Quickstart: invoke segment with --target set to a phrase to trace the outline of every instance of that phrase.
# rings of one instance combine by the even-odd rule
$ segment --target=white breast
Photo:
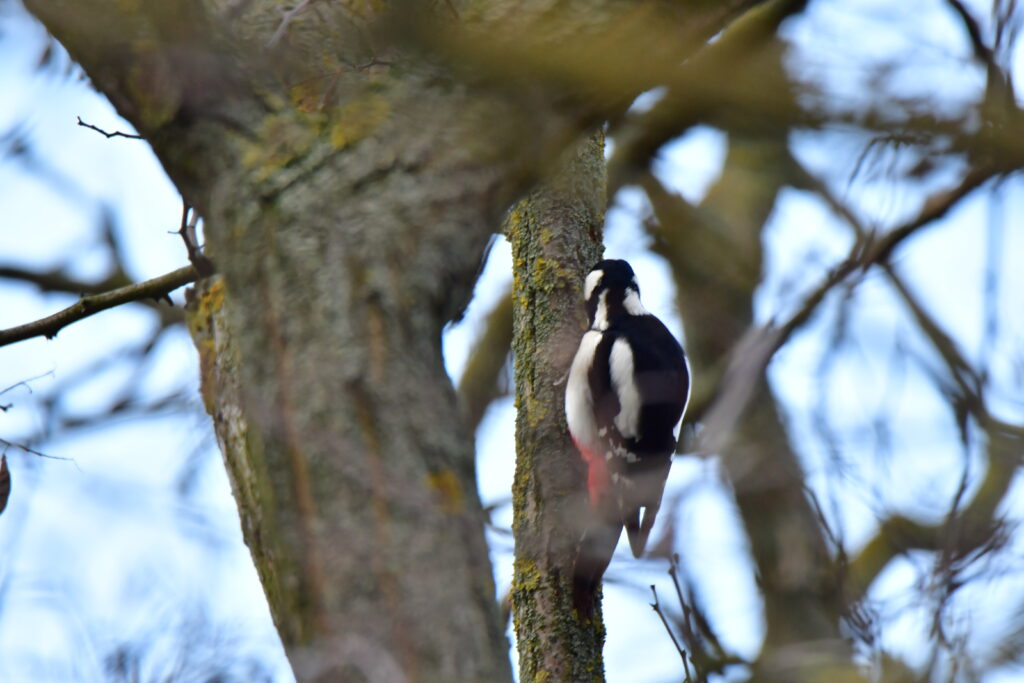
[[[582,446],[594,448],[599,444],[599,440],[588,376],[597,346],[602,338],[601,332],[590,330],[584,334],[572,364],[567,383],[565,398],[565,411],[568,427],[574,439]]]

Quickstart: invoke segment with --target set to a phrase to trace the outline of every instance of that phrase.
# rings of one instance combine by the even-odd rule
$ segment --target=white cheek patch
[[[629,343],[624,339],[619,338],[613,343],[610,356],[610,372],[612,385],[618,397],[620,409],[614,420],[616,426],[624,438],[639,438],[638,429],[641,405],[641,399],[638,388],[635,382],[633,353]]]
[[[566,387],[565,402],[565,411],[568,427],[573,438],[582,446],[593,448],[600,442],[593,410],[593,404],[588,375],[597,346],[603,336],[597,331],[588,331],[582,338],[571,367]]]
[[[594,270],[586,276],[583,295],[584,295],[584,300],[589,300],[597,286],[599,285],[602,278],[603,278],[604,272],[600,270]]]
[[[648,312],[643,306],[640,300],[639,294],[637,290],[633,288],[627,288],[623,302],[623,306],[629,315],[646,315]]]

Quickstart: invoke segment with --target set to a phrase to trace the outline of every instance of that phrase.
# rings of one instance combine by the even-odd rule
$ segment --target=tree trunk
[[[462,422],[440,352],[441,327],[466,303],[486,243],[536,147],[512,144],[522,114],[493,93],[473,94],[429,63],[411,64],[399,77],[373,68],[339,71],[331,86],[344,94],[343,104],[311,112],[294,88],[289,102],[262,85],[273,73],[241,70],[236,63],[246,44],[231,43],[197,3],[177,3],[173,11],[153,2],[128,12],[122,2],[35,2],[29,4],[120,110],[150,142],[185,197],[204,217],[207,251],[223,278],[198,296],[192,324],[202,356],[205,400],[214,420],[239,502],[245,533],[286,649],[299,680],[509,681],[508,646],[499,620],[473,469],[472,439]],[[495,120],[508,122],[501,134],[489,129]]]
[[[605,635],[599,608],[591,621],[582,621],[572,608],[572,565],[575,546],[581,536],[585,485],[581,462],[568,435],[562,408],[566,375],[586,323],[582,294],[583,277],[600,258],[605,197],[603,135],[597,134],[582,144],[546,188],[533,192],[511,211],[507,226],[516,271],[513,288],[517,466],[513,491],[515,550],[515,572],[512,593],[522,681],[580,681],[603,680],[602,648]]]

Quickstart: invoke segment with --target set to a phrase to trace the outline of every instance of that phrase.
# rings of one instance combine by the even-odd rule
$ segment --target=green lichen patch
[[[262,182],[308,153],[319,135],[319,123],[314,116],[304,116],[298,117],[289,113],[268,115],[264,120],[255,140],[247,142],[242,156],[243,165],[253,172],[257,182]]]
[[[329,139],[332,146],[336,149],[341,149],[369,136],[387,119],[391,111],[390,102],[381,95],[369,94],[343,105],[331,114],[331,122],[329,126]]]
[[[465,496],[458,475],[450,469],[446,469],[431,473],[427,477],[427,483],[430,489],[434,491],[438,498],[442,509],[448,514],[457,514],[463,510]]]

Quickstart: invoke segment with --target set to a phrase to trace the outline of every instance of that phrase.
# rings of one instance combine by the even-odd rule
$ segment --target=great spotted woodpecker
[[[574,605],[581,617],[590,618],[593,609],[594,595],[625,525],[634,557],[641,557],[658,511],[676,443],[675,430],[685,410],[690,394],[690,370],[684,351],[663,323],[641,306],[638,284],[631,266],[624,260],[605,260],[596,264],[585,279],[584,294],[590,326],[581,339],[569,373],[565,398],[565,411],[570,434],[586,465],[590,509],[574,562]]]

